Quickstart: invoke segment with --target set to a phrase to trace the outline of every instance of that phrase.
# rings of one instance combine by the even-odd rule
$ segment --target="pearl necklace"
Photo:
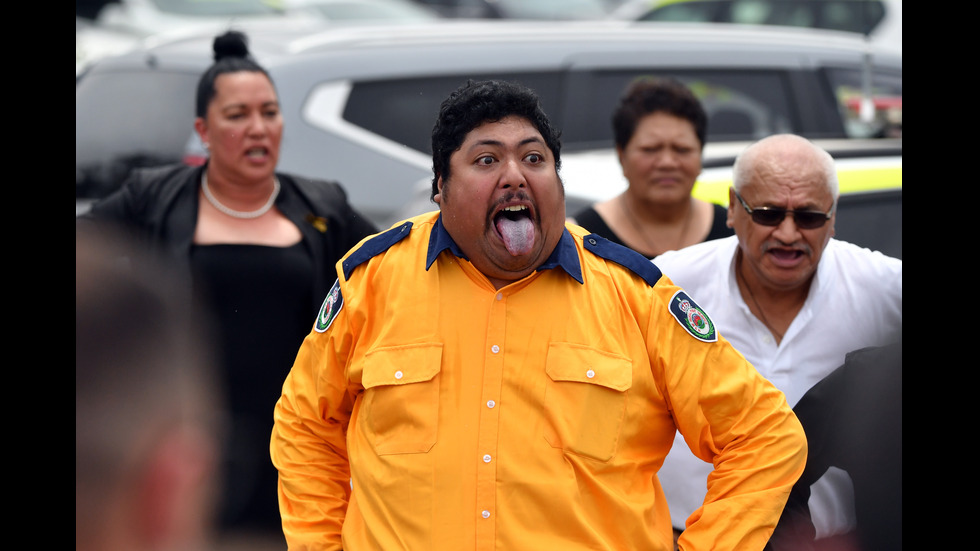
[[[212,194],[209,188],[207,180],[206,170],[202,175],[201,187],[204,195],[208,202],[219,211],[231,217],[242,219],[253,219],[263,215],[272,208],[280,190],[280,184],[277,178],[274,177],[274,188],[266,204],[254,211],[239,211],[231,209],[219,202]]]

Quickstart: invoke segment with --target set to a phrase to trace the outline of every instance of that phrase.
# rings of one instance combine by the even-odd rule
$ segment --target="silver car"
[[[625,84],[640,75],[674,75],[697,92],[709,113],[709,143],[756,139],[775,132],[794,132],[813,139],[864,138],[894,134],[893,116],[856,111],[853,105],[876,105],[863,100],[884,97],[901,100],[902,57],[874,51],[853,34],[790,29],[743,29],[714,25],[678,26],[607,21],[577,22],[447,21],[435,24],[336,29],[315,33],[252,33],[250,43],[253,54],[271,73],[279,92],[285,127],[279,170],[340,181],[355,206],[380,225],[391,223],[414,197],[415,183],[431,176],[430,134],[442,99],[468,79],[511,79],[535,88],[554,123],[562,130],[563,153],[612,146],[611,112]],[[196,80],[211,61],[212,34],[157,44],[97,62],[76,80],[76,206],[112,191],[133,167],[180,161],[193,150],[193,106]]]

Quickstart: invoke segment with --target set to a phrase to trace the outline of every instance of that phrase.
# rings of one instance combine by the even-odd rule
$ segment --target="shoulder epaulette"
[[[597,234],[593,233],[583,237],[584,248],[597,256],[614,262],[630,270],[639,276],[652,287],[660,279],[662,274],[659,268],[651,261],[639,253],[629,248],[613,242]]]
[[[378,234],[366,241],[349,255],[343,262],[344,278],[349,278],[351,274],[356,267],[383,252],[402,239],[408,236],[413,222],[406,222],[401,225],[390,229]]]

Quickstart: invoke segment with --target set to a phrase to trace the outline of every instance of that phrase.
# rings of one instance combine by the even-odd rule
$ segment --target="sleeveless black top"
[[[289,247],[278,247],[244,244],[192,245],[190,258],[196,293],[208,307],[215,322],[224,381],[231,426],[227,426],[223,490],[225,494],[218,520],[223,527],[246,526],[278,530],[277,472],[269,457],[269,440],[273,424],[273,411],[281,394],[282,386],[303,340],[312,328],[317,312],[312,308],[314,271],[312,258],[303,241]]]
[[[573,216],[577,224],[611,241],[628,247],[609,227],[604,220],[593,207],[589,206],[583,209]],[[727,214],[727,208],[717,204],[713,204],[713,221],[708,234],[704,241],[730,236],[734,234],[734,230],[726,226]],[[656,256],[647,256],[652,260]]]

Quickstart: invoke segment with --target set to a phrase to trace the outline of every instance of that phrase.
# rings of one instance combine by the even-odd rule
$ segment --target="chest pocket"
[[[442,344],[423,344],[381,348],[370,351],[365,355],[362,376],[362,385],[365,389],[361,411],[361,422],[368,428],[366,436],[379,455],[428,452],[436,442],[437,435],[439,400],[439,373],[441,364]]]
[[[632,363],[631,358],[584,346],[568,343],[551,343],[546,360],[546,372],[549,378],[545,393],[546,414],[549,421],[545,436],[550,445],[568,452],[583,455],[602,461],[611,459],[616,450],[627,406],[627,392],[632,384]]]

